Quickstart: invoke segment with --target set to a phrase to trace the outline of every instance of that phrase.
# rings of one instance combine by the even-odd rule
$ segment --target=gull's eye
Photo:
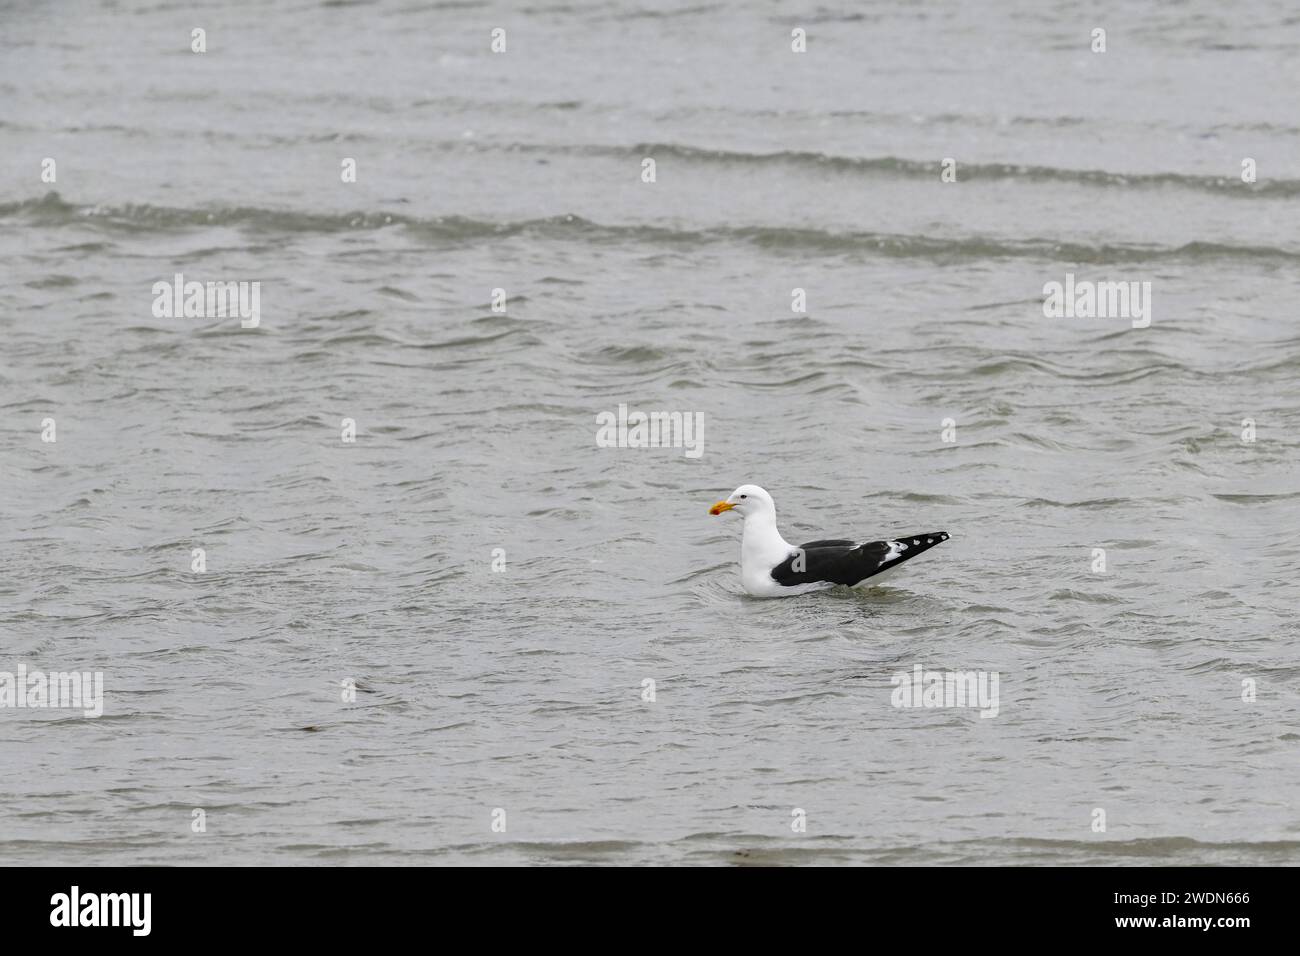
[[[747,498],[747,495],[742,495],[739,497],[743,500]]]

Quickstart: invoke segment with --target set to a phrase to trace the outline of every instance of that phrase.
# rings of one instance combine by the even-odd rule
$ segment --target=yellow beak
[[[735,505],[726,501],[718,501],[710,510],[709,514],[716,516],[726,511],[735,509]]]

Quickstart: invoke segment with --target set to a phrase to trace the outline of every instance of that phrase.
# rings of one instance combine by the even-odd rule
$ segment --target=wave
[[[1236,177],[1170,173],[1125,173],[1102,170],[1001,163],[965,163],[958,161],[958,177],[963,182],[1009,179],[1115,188],[1179,188],[1203,191],[1234,198],[1283,198],[1300,196],[1300,180],[1284,179],[1264,180],[1248,185]],[[895,157],[853,157],[805,151],[783,151],[756,153],[701,148],[672,144],[639,144],[629,149],[618,147],[580,147],[585,152],[609,152],[624,156],[667,156],[687,162],[751,165],[785,165],[849,173],[876,174],[933,179],[939,175],[940,167],[938,160],[919,161]]]
[[[784,167],[808,173],[827,172],[854,176],[935,180],[941,171],[938,157],[920,160],[893,156],[864,157],[802,150],[762,152],[702,147],[670,142],[645,142],[632,145],[500,142],[452,140],[432,142],[415,137],[402,143],[402,149],[600,158],[637,161],[647,156],[700,166]],[[1255,200],[1300,198],[1300,179],[1264,177],[1253,183],[1242,182],[1235,168],[1230,176],[1171,172],[1137,172],[998,162],[964,162],[958,159],[958,179],[965,183],[1013,181],[1119,190],[1174,189],[1204,193],[1228,199]],[[391,133],[329,133],[262,136],[267,142],[283,144],[347,141],[395,144]],[[135,136],[172,135],[168,132],[112,125],[86,125],[61,128],[63,133],[117,132]],[[1267,133],[1296,136],[1300,128],[1277,127],[1264,123],[1226,127],[1230,135]],[[572,110],[584,107],[580,101],[505,104],[534,114],[540,110]],[[1059,117],[1041,122],[1063,127],[1081,126],[1088,121],[1075,117]],[[0,127],[40,133],[37,127],[0,121]],[[457,102],[425,99],[413,102],[412,109]],[[952,113],[927,118],[936,122],[957,122],[963,118]],[[879,120],[882,115],[867,113],[859,121]],[[850,112],[829,114],[838,119],[855,116]],[[1018,123],[1034,122],[1033,118],[1017,118]],[[486,108],[501,109],[504,105],[495,102]]]
[[[682,229],[647,224],[603,225],[572,214],[503,223],[457,216],[426,218],[379,212],[318,213],[242,206],[190,209],[137,204],[114,206],[72,204],[51,191],[44,197],[0,204],[0,220],[18,218],[37,228],[85,224],[109,231],[138,233],[238,225],[253,232],[310,234],[403,227],[432,242],[468,243],[521,236],[598,245],[654,245],[685,250],[723,243],[742,244],[787,254],[854,254],[892,258],[919,258],[945,262],[996,259],[1026,259],[1095,265],[1158,262],[1191,262],[1225,260],[1293,266],[1300,262],[1300,251],[1261,245],[1241,245],[1199,239],[1176,246],[1140,244],[1086,244],[1041,238],[1015,239],[979,236],[947,237],[855,231],[839,232],[806,227],[734,226]]]
[[[641,143],[631,146],[600,144],[551,144],[477,141],[468,146],[461,140],[440,144],[440,148],[525,154],[612,158],[637,161],[647,156],[674,159],[678,164],[715,165],[736,165],[753,168],[785,167],[807,172],[830,172],[849,175],[936,180],[940,171],[939,159],[916,160],[892,156],[858,157],[810,151],[786,150],[755,152],[700,147],[671,143]],[[1219,176],[1169,172],[1130,172],[1010,163],[975,163],[958,161],[957,169],[960,182],[1001,181],[1011,180],[1044,184],[1061,184],[1110,189],[1178,189],[1196,191],[1232,199],[1284,199],[1300,197],[1300,179],[1264,179],[1248,184],[1235,175]]]

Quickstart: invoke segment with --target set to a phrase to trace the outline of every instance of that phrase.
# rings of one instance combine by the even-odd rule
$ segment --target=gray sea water
[[[122,3],[0,3],[0,671],[103,671],[104,713],[0,707],[0,863],[145,864],[473,863],[1288,864],[1300,863],[1300,548],[1296,536],[1300,488],[1300,16],[1292,2],[817,4],[658,2]],[[769,489],[788,540],[948,531],[953,537],[879,588],[756,601],[739,587],[739,521],[707,509],[743,481]],[[1067,277],[1152,283],[1149,328],[1119,316],[1046,318],[1043,288]],[[186,280],[260,282],[260,325],[228,317],[156,317],[153,284]],[[703,450],[600,447],[596,416],[619,407],[703,416]],[[893,678],[914,669],[997,673],[999,711],[893,706]]]

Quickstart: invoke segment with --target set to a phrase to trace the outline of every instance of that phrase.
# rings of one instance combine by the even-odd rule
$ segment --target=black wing
[[[819,540],[802,545],[771,572],[772,578],[783,586],[823,582],[853,586],[876,574],[900,564],[948,539],[947,532],[932,532],[883,541],[857,543],[846,540]]]

